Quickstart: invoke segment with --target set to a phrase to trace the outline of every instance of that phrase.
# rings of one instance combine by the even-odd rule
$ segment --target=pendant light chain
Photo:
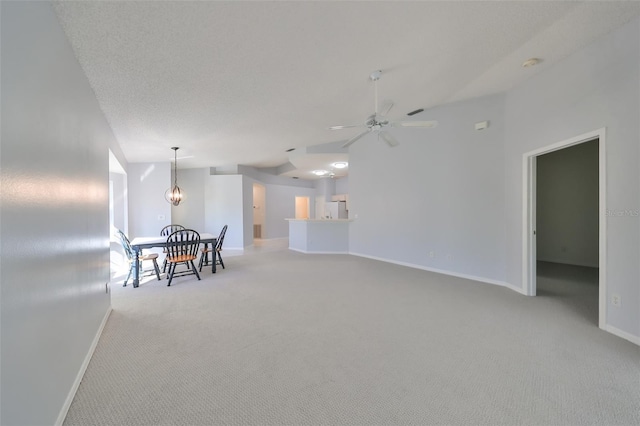
[[[177,151],[180,147],[171,147],[174,151],[174,185],[165,192],[165,198],[171,205],[178,206],[182,200],[183,195],[181,190],[177,184]]]
[[[174,186],[177,186],[177,149],[178,148],[174,149]]]

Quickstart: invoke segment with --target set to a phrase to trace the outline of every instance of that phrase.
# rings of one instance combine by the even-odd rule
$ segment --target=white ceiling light
[[[311,172],[317,176],[324,176],[328,174],[329,172],[326,170],[314,170]]]
[[[337,169],[343,169],[347,167],[348,166],[348,162],[334,162],[331,166]]]

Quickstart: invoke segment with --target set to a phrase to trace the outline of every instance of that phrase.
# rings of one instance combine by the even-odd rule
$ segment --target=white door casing
[[[601,128],[596,130],[531,151],[523,154],[522,164],[523,176],[523,209],[522,232],[523,240],[522,271],[523,275],[522,284],[522,290],[524,294],[532,296],[536,295],[536,182],[536,165],[538,156],[596,139],[599,140],[599,258],[599,327],[604,330],[606,326],[607,293],[606,288],[606,227],[607,223],[606,218],[606,128]]]

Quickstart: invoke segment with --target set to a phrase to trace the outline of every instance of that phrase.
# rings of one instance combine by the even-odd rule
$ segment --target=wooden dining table
[[[139,286],[139,274],[140,270],[139,257],[143,249],[148,248],[161,248],[166,246],[167,238],[166,236],[156,236],[152,237],[135,237],[130,243],[134,253],[134,264],[133,283],[133,287],[136,288]],[[206,249],[210,243],[214,248],[217,241],[217,236],[209,233],[200,233],[200,243],[205,245]],[[212,264],[212,273],[216,273],[216,262],[214,257]]]

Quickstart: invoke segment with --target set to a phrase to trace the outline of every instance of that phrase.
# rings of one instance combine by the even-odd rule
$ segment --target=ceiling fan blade
[[[359,124],[357,125],[344,125],[332,126],[328,128],[331,130],[338,130],[350,128],[363,127],[363,125]]]
[[[384,131],[380,131],[382,132],[379,132],[379,136],[391,147],[394,147],[399,145],[399,143],[393,136],[388,133]]]
[[[384,104],[383,106],[380,115],[381,116],[383,117],[387,115],[394,105],[394,103],[389,101]]]
[[[345,148],[351,145],[358,140],[370,132],[370,129],[365,130],[367,131],[362,132],[349,140],[341,147],[344,148]]]
[[[432,128],[437,126],[438,122],[436,121],[405,121],[403,122],[399,122],[391,123],[392,127],[413,127]]]

